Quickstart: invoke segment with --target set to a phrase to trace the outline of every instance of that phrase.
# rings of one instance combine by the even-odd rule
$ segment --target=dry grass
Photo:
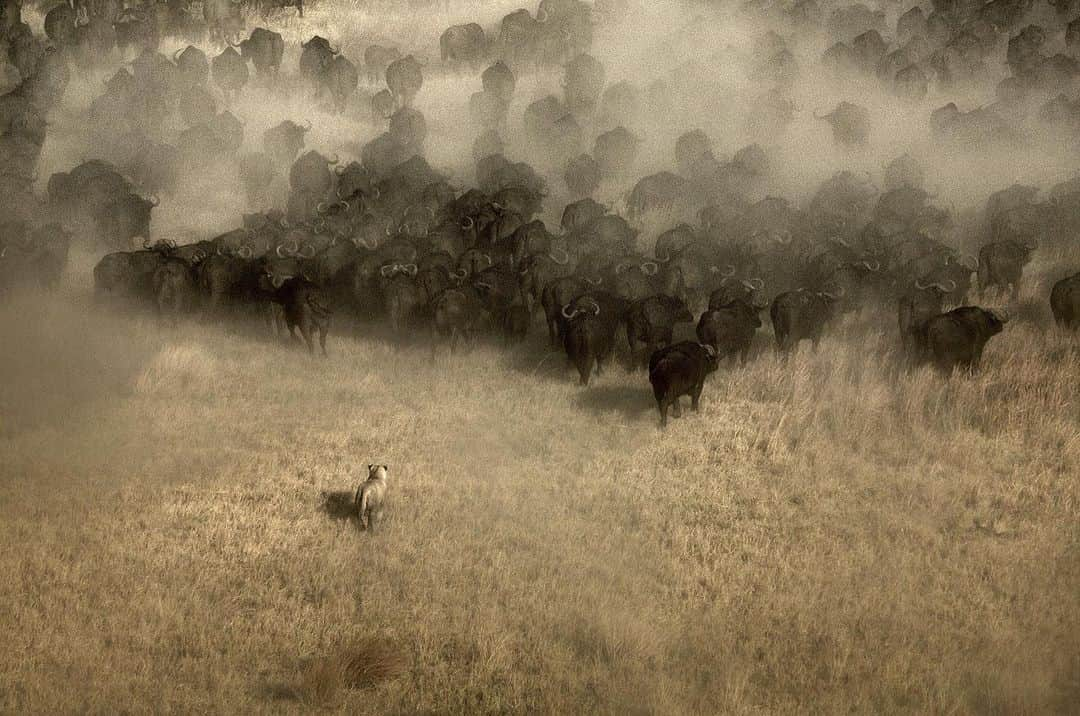
[[[39,308],[26,301],[3,309],[19,358],[5,360],[5,430],[0,439],[0,567],[0,624],[11,645],[0,657],[0,712],[288,711],[313,707],[346,712],[831,712],[1070,713],[1080,698],[1080,519],[1080,397],[1077,337],[1019,322],[991,343],[982,375],[944,380],[930,372],[897,370],[890,336],[867,328],[868,317],[851,320],[815,354],[807,349],[785,364],[766,349],[744,370],[721,370],[706,387],[702,413],[676,421],[661,434],[644,376],[615,369],[585,391],[535,344],[512,352],[487,347],[432,363],[425,347],[395,350],[378,341],[337,337],[328,362],[259,337],[186,326],[171,334],[147,320],[100,316],[62,297]],[[322,493],[348,493],[374,459],[391,465],[391,500],[383,533],[370,537],[334,515]]]
[[[991,343],[981,375],[949,379],[897,368],[890,316],[881,331],[867,315],[850,320],[820,348],[781,362],[766,347],[746,369],[722,370],[707,385],[701,413],[675,421],[661,434],[645,376],[612,369],[586,391],[537,342],[509,352],[489,347],[432,362],[425,346],[395,350],[373,337],[332,337],[328,362],[248,332],[189,326],[166,332],[149,319],[105,316],[85,307],[90,257],[73,278],[83,284],[55,300],[7,299],[0,309],[0,574],[0,713],[295,712],[318,708],[346,713],[458,712],[639,713],[1076,713],[1080,692],[1080,341],[1046,326],[1046,277],[1036,275],[1013,324]],[[1046,183],[1070,154],[958,158],[932,152],[911,136],[926,124],[884,112],[879,135],[888,135],[861,164],[833,155],[826,130],[806,114],[774,150],[783,193],[794,198],[837,168],[874,169],[903,150],[925,158],[946,195],[979,196],[1019,179]],[[370,42],[394,41],[435,58],[437,34],[451,22],[494,22],[518,3],[449,1],[446,13],[415,13],[399,4],[315,5],[302,24],[285,11],[274,23],[290,42],[323,33],[356,59]],[[359,125],[367,110],[359,96],[344,118],[313,110],[302,93],[274,99],[252,89],[238,107],[251,149],[265,128],[285,117],[315,121],[308,146],[350,157],[378,129]],[[430,125],[429,159],[469,183],[467,98],[479,81],[433,70],[418,101]],[[631,76],[641,85],[687,56],[655,45],[684,22],[660,17],[644,31],[600,27],[597,50],[613,81]],[[233,191],[206,192],[203,179],[155,209],[154,232],[183,241],[233,227],[240,210]],[[674,135],[700,123],[728,154],[749,140],[732,131],[740,101],[686,109],[651,129],[635,177],[669,163]],[[53,117],[39,176],[70,167],[88,153],[77,111],[100,90],[99,77],[68,88],[71,117]],[[386,527],[374,536],[358,532],[342,507],[374,460],[392,467]],[[558,75],[522,77],[512,113],[558,87]],[[810,109],[847,97],[801,82],[798,104]],[[604,186],[602,200],[616,203],[629,186]],[[544,207],[555,221],[562,199],[554,194]]]

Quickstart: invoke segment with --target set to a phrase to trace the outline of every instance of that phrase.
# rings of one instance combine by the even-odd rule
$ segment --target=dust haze
[[[70,67],[70,81],[50,111],[29,199],[0,217],[5,247],[15,224],[62,224],[72,237],[59,282],[43,287],[0,266],[0,514],[1,626],[13,641],[0,660],[0,712],[158,712],[519,713],[1072,713],[1080,701],[1080,483],[1080,339],[1050,313],[1051,286],[1080,270],[1079,222],[1051,190],[1080,175],[1076,127],[1044,122],[1043,106],[1061,92],[1075,99],[1078,83],[1035,87],[1019,99],[1002,98],[1008,39],[1032,23],[1047,28],[1043,56],[1073,55],[1059,10],[1037,1],[993,41],[972,76],[941,83],[929,70],[926,96],[902,96],[874,73],[829,69],[822,53],[872,27],[837,28],[827,20],[847,2],[819,2],[821,22],[800,22],[793,3],[596,0],[589,53],[604,66],[603,86],[631,85],[631,111],[606,112],[605,99],[578,120],[580,139],[554,148],[524,128],[530,104],[565,92],[562,64],[511,61],[517,85],[498,131],[507,160],[528,163],[545,180],[540,218],[558,242],[575,235],[560,227],[564,206],[583,197],[564,178],[569,159],[594,152],[595,137],[623,125],[638,141],[630,165],[604,174],[590,196],[634,227],[633,254],[653,258],[657,236],[683,221],[704,231],[700,195],[636,216],[630,198],[639,179],[661,172],[681,173],[675,145],[685,133],[701,129],[719,168],[757,145],[766,165],[735,192],[743,209],[775,196],[802,212],[831,178],[848,171],[881,196],[889,163],[906,154],[921,167],[929,205],[949,212],[936,240],[956,256],[975,256],[992,237],[987,198],[1014,185],[1036,187],[1029,204],[1064,220],[1039,225],[1038,247],[1014,292],[973,289],[968,301],[1009,316],[975,372],[947,374],[908,360],[897,334],[896,299],[848,307],[813,347],[778,353],[767,306],[745,365],[724,361],[706,380],[700,407],[660,430],[648,373],[629,370],[625,327],[603,372],[583,387],[533,305],[527,336],[516,342],[498,327],[451,354],[425,324],[403,338],[383,317],[335,304],[326,358],[270,328],[261,304],[213,316],[200,297],[173,321],[153,301],[112,301],[95,286],[94,268],[107,253],[206,242],[244,226],[245,216],[288,208],[292,190],[287,164],[256,192],[246,185],[237,157],[264,152],[263,134],[286,119],[307,126],[303,147],[346,166],[388,129],[371,105],[386,81],[367,72],[364,49],[392,45],[422,62],[423,85],[412,104],[427,122],[422,155],[459,195],[478,185],[476,143],[484,129],[469,106],[483,70],[501,56],[495,40],[503,17],[534,2],[316,0],[304,9],[242,10],[243,38],[257,25],[279,32],[286,43],[279,77],[268,83],[252,74],[237,100],[212,95],[244,128],[239,148],[163,164],[156,150],[176,144],[188,125],[172,111],[159,122],[108,115],[98,102],[111,78],[136,58],[133,48]],[[50,178],[90,160],[104,160],[155,202],[148,234],[104,239],[83,210],[64,214],[50,195]],[[298,74],[302,43],[322,35],[358,68],[359,82],[340,112]],[[350,498],[371,462],[390,466],[386,523],[372,534],[357,529]],[[990,110],[1010,132],[963,138],[933,130],[930,114],[953,101],[961,112]],[[479,22],[491,43],[475,66],[442,60],[439,37],[448,26]],[[820,116],[844,101],[866,108],[870,133],[863,143],[843,144]],[[159,52],[168,59],[192,43],[212,59],[228,45],[204,35],[161,37]],[[889,51],[908,3],[870,5]],[[25,4],[21,18],[44,43],[46,5]],[[679,321],[674,340],[695,339],[695,323]],[[763,109],[779,97],[791,116],[778,119]],[[708,292],[686,302],[697,320]]]

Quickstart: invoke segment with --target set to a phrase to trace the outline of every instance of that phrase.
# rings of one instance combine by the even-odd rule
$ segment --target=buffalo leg
[[[323,357],[328,357],[326,346],[326,341],[328,330],[328,326],[322,324],[318,326],[320,347]]]
[[[579,358],[576,366],[579,373],[579,384],[583,386],[588,386],[591,372],[592,372],[592,357],[590,356]]]
[[[658,408],[660,413],[661,423],[661,428],[666,427],[667,423],[667,418],[668,406],[666,402],[661,398],[658,402]]]
[[[694,412],[698,412],[699,408],[699,403],[703,385],[698,385],[691,394],[691,407]]]
[[[312,327],[309,321],[302,321],[299,325],[300,332],[303,338],[304,343],[306,344],[310,354],[314,355],[314,344],[312,334]]]
[[[680,403],[680,398],[677,396],[671,400],[672,409],[673,413],[673,417],[678,418],[682,418],[682,411]]]

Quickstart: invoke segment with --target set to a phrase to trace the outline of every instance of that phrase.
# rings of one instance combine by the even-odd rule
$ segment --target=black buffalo
[[[1050,296],[1050,302],[1053,315],[1058,325],[1067,328],[1080,328],[1080,272],[1070,277],[1061,280],[1054,284]]]
[[[789,352],[796,348],[798,343],[804,339],[810,339],[816,348],[825,329],[835,315],[839,296],[834,293],[800,289],[777,295],[769,309],[778,351]]]
[[[684,301],[675,297],[659,294],[636,301],[630,305],[626,317],[626,330],[630,353],[630,366],[647,367],[649,359],[657,349],[671,343],[675,323],[693,321],[693,316]]]
[[[326,341],[332,311],[321,289],[303,276],[294,276],[283,280],[271,273],[267,273],[267,279],[273,287],[272,300],[282,307],[291,338],[297,339],[295,332],[298,327],[310,353],[314,353],[313,333],[318,330],[320,347],[323,357],[327,356]]]
[[[703,344],[711,346],[719,359],[729,356],[733,361],[737,355],[744,366],[756,332],[762,324],[756,307],[742,300],[737,300],[726,304],[712,307],[701,315],[696,330],[698,340]]]
[[[691,397],[691,406],[694,411],[698,410],[700,397],[706,377],[718,367],[717,353],[710,346],[690,341],[685,341],[658,350],[651,357],[649,363],[649,377],[660,414],[661,428],[666,426],[668,409],[673,407],[674,417],[681,417],[680,397],[685,395]]]
[[[920,337],[924,332],[927,321],[941,313],[945,299],[956,287],[954,282],[925,284],[916,280],[912,289],[903,294],[898,300],[898,324],[903,348],[909,356],[916,357],[921,347]]]
[[[973,371],[978,369],[985,346],[991,337],[1001,332],[1008,318],[991,310],[970,306],[964,306],[934,317],[927,322],[925,328],[925,343],[928,357],[941,372],[949,373],[958,366]]]
[[[432,306],[432,352],[433,358],[438,344],[442,340],[449,340],[451,354],[455,351],[459,341],[471,342],[478,334],[491,330],[492,318],[477,293],[471,287],[447,288],[434,299]]]
[[[986,244],[979,252],[978,272],[980,291],[984,292],[991,287],[1011,290],[1012,298],[1016,299],[1024,266],[1030,261],[1031,255],[1037,244],[1010,240],[1004,240]]]
[[[615,333],[624,316],[626,302],[612,294],[597,292],[579,297],[563,308],[562,315],[566,322],[564,333],[564,348],[568,358],[578,371],[581,385],[587,386],[594,366],[597,374],[601,373],[601,364],[610,357],[614,349]]]

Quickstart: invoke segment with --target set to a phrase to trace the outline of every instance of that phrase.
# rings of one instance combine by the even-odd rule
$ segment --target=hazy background
[[[432,362],[425,346],[395,349],[371,333],[332,336],[327,362],[266,337],[257,326],[160,325],[150,317],[114,315],[91,307],[89,269],[103,250],[80,245],[58,293],[5,297],[0,309],[0,533],[0,624],[10,641],[0,658],[0,711],[27,713],[208,711],[679,713],[1073,713],[1080,700],[1080,493],[1080,348],[1075,337],[1050,327],[1045,302],[1050,283],[1077,266],[1077,253],[1039,257],[1026,272],[1019,319],[990,343],[980,376],[945,380],[929,371],[899,371],[893,315],[849,317],[821,345],[782,362],[763,330],[747,369],[720,369],[707,384],[700,413],[658,429],[646,378],[614,368],[584,391],[537,336],[516,350],[490,346]],[[673,108],[647,108],[629,127],[645,141],[632,173],[602,186],[600,198],[617,208],[637,177],[674,165],[673,140],[687,128],[705,129],[718,156],[757,141],[772,167],[761,192],[800,201],[841,168],[870,172],[879,185],[882,165],[904,151],[921,160],[941,204],[972,215],[990,192],[1018,181],[1048,187],[1078,168],[1071,144],[1036,133],[1023,149],[962,154],[929,139],[928,111],[951,100],[967,109],[993,102],[994,66],[985,85],[932,94],[919,106],[903,105],[875,87],[822,82],[816,60],[832,38],[800,42],[794,48],[802,73],[792,89],[800,111],[788,131],[760,137],[746,124],[748,102],[761,88],[747,78],[756,38],[771,25],[728,7],[641,2],[619,23],[598,25],[593,54],[605,63],[608,81],[631,80],[641,89],[661,76],[689,87]],[[368,43],[391,42],[429,58],[417,104],[428,120],[427,158],[464,188],[473,182],[467,101],[481,82],[439,68],[437,36],[450,24],[477,20],[488,29],[519,3],[453,1],[415,9],[394,2],[354,6],[322,0],[301,21],[285,10],[270,21],[289,41],[283,72],[295,74],[299,40],[323,34],[358,64]],[[363,91],[341,117],[310,104],[288,76],[280,93],[248,87],[234,112],[245,122],[245,149],[258,149],[263,130],[285,118],[314,123],[306,145],[348,159],[375,134]],[[189,177],[154,210],[152,234],[184,243],[234,228],[247,207],[228,170]],[[76,74],[49,128],[38,181],[94,155],[97,142],[81,116],[111,71]],[[386,530],[372,537],[325,513],[321,492],[352,491],[371,461],[390,465],[391,489]],[[846,99],[871,108],[874,133],[865,151],[842,153],[812,112]],[[528,102],[559,89],[558,72],[519,75],[507,155],[544,164],[515,131]],[[370,637],[394,653],[394,679],[352,690],[336,665],[371,657]],[[556,222],[565,200],[560,167],[549,175],[544,217]]]

